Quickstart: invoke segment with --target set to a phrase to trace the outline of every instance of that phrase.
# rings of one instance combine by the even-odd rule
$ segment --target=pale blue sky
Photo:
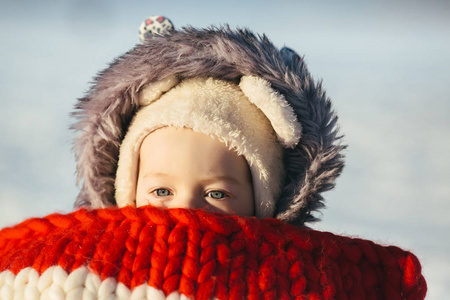
[[[139,24],[148,16],[158,14],[168,16],[178,28],[188,24],[199,27],[229,23],[233,27],[248,27],[258,33],[265,33],[278,47],[289,46],[304,56],[311,73],[321,79],[338,112],[347,145],[347,165],[334,191],[325,194],[328,208],[323,211],[322,221],[313,228],[370,239],[383,244],[394,244],[414,252],[420,258],[429,287],[429,299],[441,299],[450,293],[450,217],[450,122],[448,116],[450,109],[450,4],[446,1],[319,1],[188,1],[19,1],[0,1],[0,89],[2,93],[0,106],[0,227],[11,225],[31,216],[41,216],[57,211],[69,212],[77,193],[74,156],[71,150],[73,133],[67,129],[73,121],[69,116],[75,102],[88,89],[91,78],[114,58],[139,43],[137,32]]]

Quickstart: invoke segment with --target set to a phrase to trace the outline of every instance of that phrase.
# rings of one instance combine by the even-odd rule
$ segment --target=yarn
[[[151,207],[132,208],[126,207],[120,209],[112,208],[92,210],[83,209],[67,214],[53,214],[43,218],[31,218],[13,227],[0,230],[0,299],[11,299],[18,298],[35,299],[51,297],[57,299],[224,299],[424,299],[427,289],[419,261],[414,255],[395,246],[382,246],[366,240],[335,235],[331,233],[297,228],[275,219],[260,219],[210,213],[199,210],[173,209],[167,210]]]

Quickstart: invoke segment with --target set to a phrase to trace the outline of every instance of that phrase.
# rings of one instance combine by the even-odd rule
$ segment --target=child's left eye
[[[212,191],[207,193],[207,196],[214,199],[222,199],[226,197],[227,196],[224,192],[218,191]]]

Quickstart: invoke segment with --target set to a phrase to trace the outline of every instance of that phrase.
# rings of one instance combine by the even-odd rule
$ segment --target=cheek
[[[147,204],[147,200],[146,202],[145,197],[142,197],[140,192],[138,188],[136,195],[136,206],[139,207]]]
[[[140,193],[142,194],[137,193],[136,200],[136,207],[138,207],[150,205],[157,207],[165,207],[162,202],[155,199],[151,199],[151,197],[145,193]]]
[[[253,187],[252,185],[249,181],[243,188],[243,190],[240,198],[238,210],[238,214],[242,216],[254,216],[254,202]]]
[[[147,199],[146,198],[146,193],[145,188],[142,184],[138,177],[136,192],[136,206],[138,207],[142,206],[147,205],[149,204]]]
[[[138,207],[150,205],[157,207],[166,207],[162,200],[156,199],[149,194],[148,193],[148,187],[143,184],[139,184],[139,179],[138,182],[136,192],[136,207]]]
[[[250,191],[242,201],[241,210],[241,211],[239,215],[244,216],[253,216],[255,215],[254,208],[254,202],[253,193],[251,192]]]
[[[224,201],[223,203],[219,202],[215,204],[216,210],[223,213],[239,215],[240,216],[254,216],[254,202],[252,186],[249,184],[246,188],[240,191],[236,196],[236,198],[229,202]]]

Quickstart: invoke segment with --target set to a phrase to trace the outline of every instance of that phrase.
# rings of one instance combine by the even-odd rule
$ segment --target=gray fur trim
[[[243,75],[254,75],[262,77],[271,82],[273,88],[280,92],[292,106],[302,127],[302,137],[299,144],[293,149],[286,149],[284,159],[286,176],[281,197],[277,204],[277,212],[275,217],[297,225],[316,220],[312,213],[323,206],[322,193],[332,188],[344,165],[344,159],[341,153],[345,146],[341,145],[337,130],[337,118],[331,107],[331,103],[322,89],[320,82],[316,84],[310,75],[302,59],[289,49],[278,50],[265,36],[257,36],[247,30],[239,30],[233,31],[228,28],[213,28],[206,29],[185,28],[163,36],[155,36],[118,58],[105,70],[96,77],[94,84],[85,97],[80,99],[73,114],[78,121],[71,127],[79,133],[74,142],[74,149],[76,154],[78,180],[82,184],[75,206],[88,205],[95,207],[103,207],[115,204],[114,195],[114,182],[120,145],[129,124],[138,107],[138,92],[147,83],[157,81],[175,73],[180,79],[201,76],[236,81]]]

